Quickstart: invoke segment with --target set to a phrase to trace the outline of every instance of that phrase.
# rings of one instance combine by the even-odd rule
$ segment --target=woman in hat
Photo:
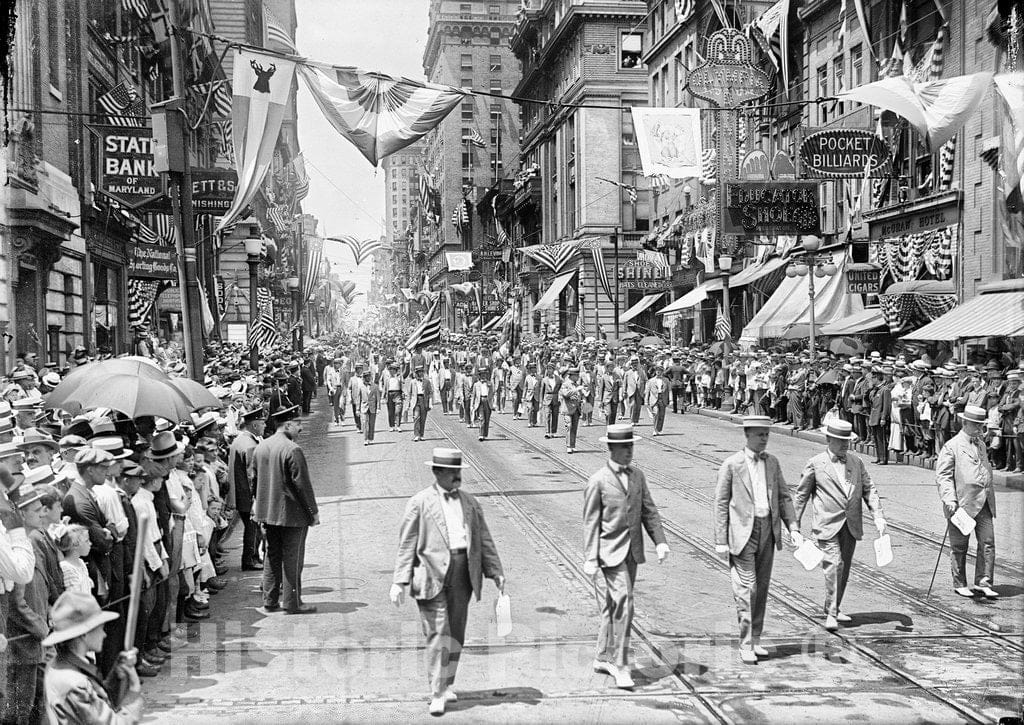
[[[105,637],[104,624],[118,618],[119,614],[102,611],[92,595],[74,591],[65,591],[50,610],[52,632],[42,642],[43,646],[56,648],[56,656],[47,666],[45,676],[47,709],[51,723],[61,725],[73,723],[106,723],[124,725],[138,722],[142,716],[143,704],[138,676],[135,670],[135,649],[122,652],[111,672],[104,681],[90,657],[100,652]]]

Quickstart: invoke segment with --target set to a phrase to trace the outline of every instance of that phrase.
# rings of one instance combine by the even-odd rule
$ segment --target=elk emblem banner
[[[238,174],[238,180],[231,208],[221,217],[217,232],[232,224],[255,196],[271,164],[296,66],[295,62],[273,55],[240,49],[235,51],[233,79],[232,128],[234,152],[234,164]]]

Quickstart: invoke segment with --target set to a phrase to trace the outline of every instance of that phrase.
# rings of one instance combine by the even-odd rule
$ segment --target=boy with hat
[[[943,446],[936,461],[936,482],[944,513],[948,521],[947,531],[950,541],[951,569],[955,592],[962,597],[972,597],[976,594],[993,599],[999,595],[992,587],[995,561],[994,524],[996,500],[992,476],[992,469],[982,437],[987,419],[986,409],[968,404],[960,415],[962,429]],[[966,558],[970,535],[964,533],[950,520],[959,509],[975,521],[974,533],[977,544],[975,579],[974,587],[968,587],[966,577]]]
[[[743,426],[746,442],[744,449],[726,459],[719,469],[715,500],[715,530],[716,552],[728,555],[734,599],[736,603],[740,630],[740,653],[743,663],[755,664],[758,656],[767,656],[768,652],[760,644],[775,552],[782,549],[783,541],[781,533],[784,524],[794,544],[799,545],[802,541],[792,499],[777,458],[766,451],[773,419],[767,416],[744,416]]]
[[[885,535],[886,525],[876,489],[863,461],[848,450],[853,434],[851,423],[837,419],[826,426],[827,450],[813,457],[807,462],[797,488],[794,504],[797,528],[808,501],[813,503],[813,533],[824,556],[822,567],[825,578],[825,627],[830,631],[838,630],[838,623],[852,620],[840,610],[857,541],[862,538],[863,504],[867,504],[879,536]]]
[[[427,642],[428,673],[431,689],[429,712],[433,715],[443,715],[447,702],[458,700],[453,688],[465,634],[469,602],[473,595],[480,599],[483,577],[492,578],[499,591],[504,591],[505,579],[500,559],[486,523],[482,509],[475,497],[461,490],[462,452],[457,449],[435,448],[431,460],[425,463],[433,468],[434,484],[414,495],[406,505],[402,523],[390,597],[395,606],[401,606],[407,593],[416,601]]]
[[[659,564],[669,553],[659,514],[648,489],[644,473],[631,466],[634,444],[639,438],[635,437],[632,424],[608,425],[605,436],[598,439],[608,445],[610,460],[588,480],[584,493],[584,573],[593,578],[600,569],[606,583],[606,593],[602,605],[602,622],[598,637],[594,670],[613,676],[617,687],[629,688],[634,686],[628,663],[630,631],[633,614],[633,590],[638,565],[645,562],[642,526],[655,543]]]

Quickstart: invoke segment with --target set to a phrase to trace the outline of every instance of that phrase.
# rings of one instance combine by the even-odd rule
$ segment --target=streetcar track
[[[925,684],[909,673],[894,665],[890,664],[882,657],[853,637],[840,630],[832,632],[825,631],[834,636],[865,658],[950,707],[975,722],[985,722],[989,720],[984,714],[942,695],[938,689]],[[728,566],[707,542],[687,533],[675,522],[662,516],[662,525],[665,530],[685,543],[709,564],[720,571],[728,572]],[[823,627],[818,616],[810,613],[794,600],[803,597],[790,588],[774,581],[769,596],[787,609],[816,627]],[[995,642],[1024,653],[1024,646],[970,618],[945,612],[937,607],[921,600],[921,604],[935,610],[941,617],[977,628],[986,633],[986,640]],[[589,479],[589,475],[576,466],[567,462],[545,447],[535,443],[508,426],[497,423],[498,427],[520,442],[541,453],[565,469],[574,473],[585,481]],[[443,431],[444,435],[457,445],[454,437]],[[914,597],[901,591],[902,596]],[[786,594],[780,594],[778,590],[786,590]],[[490,485],[496,485],[488,478]],[[714,460],[706,457],[707,462]]]

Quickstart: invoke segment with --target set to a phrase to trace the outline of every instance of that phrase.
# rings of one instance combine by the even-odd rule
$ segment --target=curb
[[[780,435],[785,435],[824,445],[826,441],[824,434],[814,431],[796,431],[787,425],[779,424],[774,424],[771,429],[773,434]],[[1024,474],[1011,474],[999,471],[993,471],[993,482],[998,487],[1024,491]],[[934,470],[935,464],[935,459],[917,455],[910,455],[894,461],[895,465],[909,465],[928,470]],[[699,415],[724,420],[737,425],[742,424],[742,416],[729,413],[724,411],[704,408],[692,408]],[[860,442],[852,444],[855,450],[863,454],[873,454],[873,446]]]

